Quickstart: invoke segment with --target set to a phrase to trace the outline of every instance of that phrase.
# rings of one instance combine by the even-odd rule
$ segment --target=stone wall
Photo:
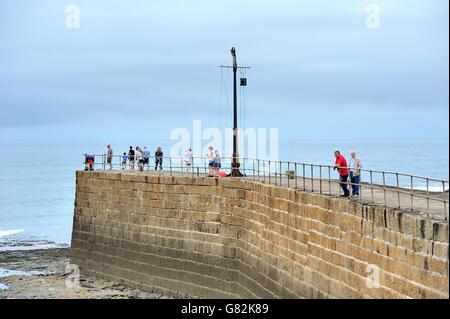
[[[71,261],[79,266],[83,274],[93,275],[145,290],[185,297],[215,298],[449,298],[448,255],[448,222],[432,220],[421,215],[360,204],[353,201],[297,191],[247,180],[197,177],[176,177],[114,172],[77,172],[77,190],[72,240]]]

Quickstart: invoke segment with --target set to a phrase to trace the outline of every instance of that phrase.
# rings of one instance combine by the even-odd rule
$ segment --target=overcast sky
[[[231,63],[230,48],[236,45],[239,63],[253,66],[247,75],[249,84],[245,92],[245,126],[260,128],[279,128],[279,137],[288,138],[448,138],[449,69],[448,0],[347,1],[227,0],[144,0],[140,1],[86,0],[61,1],[57,0],[0,0],[0,139],[23,139],[136,138],[169,138],[170,131],[177,127],[192,128],[193,119],[202,120],[204,126],[225,128],[230,121],[230,110],[222,91],[220,64]],[[72,2],[80,7],[80,29],[69,29],[66,25],[66,6]],[[380,11],[380,29],[366,27],[366,4],[378,4]]]

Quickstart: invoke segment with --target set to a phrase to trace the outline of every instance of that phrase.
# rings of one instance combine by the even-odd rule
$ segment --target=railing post
[[[291,176],[290,167],[290,162],[287,162],[287,167],[288,165],[287,170],[287,179],[288,189],[290,186],[290,174]]]
[[[269,167],[269,184],[271,184],[271,162],[269,159],[268,163]]]
[[[302,166],[303,170],[303,191],[306,191],[306,182],[305,169],[305,165],[303,162]]]
[[[387,204],[386,191],[386,186],[385,173],[384,171],[382,172],[383,184],[384,205],[386,208]]]
[[[414,200],[413,195],[414,197],[413,190],[413,176],[410,176],[410,197],[411,197],[410,199],[411,203],[410,202],[411,207],[411,211],[415,210],[414,209]]]
[[[430,215],[430,205],[429,188],[429,180],[427,177],[426,182],[426,188],[427,204],[427,214],[429,218]]]
[[[260,181],[260,161],[261,160],[257,159],[257,163],[258,177],[258,181]]]
[[[274,162],[274,174],[273,179],[274,185],[277,185],[278,179],[278,172],[277,174],[278,167],[278,163],[275,159]]]
[[[277,185],[278,181],[278,175],[277,177],[278,173],[277,174],[278,166],[278,162],[276,161],[274,161],[274,185]]]
[[[104,153],[102,156],[102,165],[104,171],[106,168],[106,157]],[[95,164],[95,159],[94,162]]]
[[[265,184],[266,182],[266,167],[265,169],[266,165],[265,162],[267,161],[263,160],[263,180]]]
[[[447,213],[447,202],[445,197],[449,198],[448,197],[448,195],[446,195],[445,182],[446,181],[442,181],[443,192],[444,196],[444,202],[443,200],[444,206],[444,216],[445,220],[448,220]]]
[[[311,192],[314,192],[314,167],[311,163]]]
[[[282,161],[280,161],[280,166],[279,164],[280,168],[280,186],[282,186]]]
[[[295,165],[295,189],[298,189],[298,172],[297,167],[298,169],[297,165],[298,166],[296,162]]]
[[[322,167],[323,166],[319,165],[319,186],[320,194],[322,194]]]
[[[397,193],[398,207],[400,210],[401,206],[401,201],[400,190],[399,175],[400,174],[396,173],[396,179]]]
[[[329,191],[329,195],[332,195],[331,177],[331,168],[330,166],[326,166],[328,167],[328,183]]]
[[[374,171],[370,170],[370,180],[371,196],[371,203],[374,203],[374,197],[373,182],[373,172]]]
[[[359,199],[362,199],[362,178],[363,172],[360,168],[359,173],[359,182],[358,186],[359,194]]]

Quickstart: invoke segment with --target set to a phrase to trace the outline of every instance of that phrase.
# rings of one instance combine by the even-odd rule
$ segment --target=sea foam
[[[24,230],[22,229],[19,229],[15,230],[0,230],[0,238],[14,235],[20,233],[24,232]]]
[[[67,248],[70,246],[66,244],[60,244],[49,242],[45,242],[41,241],[39,242],[26,242],[17,243],[13,242],[7,243],[3,243],[3,245],[0,241],[0,252],[25,251],[40,250],[54,249],[61,248]]]
[[[4,268],[0,268],[0,278],[2,278],[14,276],[33,276],[44,275],[48,274],[48,272],[42,271],[28,271],[12,270]]]

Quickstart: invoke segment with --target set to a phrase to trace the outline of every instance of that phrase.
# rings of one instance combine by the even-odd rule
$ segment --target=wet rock
[[[130,288],[122,284],[107,281],[92,277],[81,276],[79,285],[71,286],[67,286],[66,278],[67,280],[66,266],[70,263],[68,255],[68,249],[50,249],[43,251],[32,251],[10,252],[6,253],[0,252],[0,262],[3,268],[11,270],[13,269],[21,273],[25,272],[28,275],[15,275],[2,279],[3,283],[8,286],[8,290],[0,290],[0,298],[31,299],[52,299],[56,298],[91,299],[124,299],[128,298],[139,299],[150,299],[171,298],[157,293],[149,293],[136,289]]]

